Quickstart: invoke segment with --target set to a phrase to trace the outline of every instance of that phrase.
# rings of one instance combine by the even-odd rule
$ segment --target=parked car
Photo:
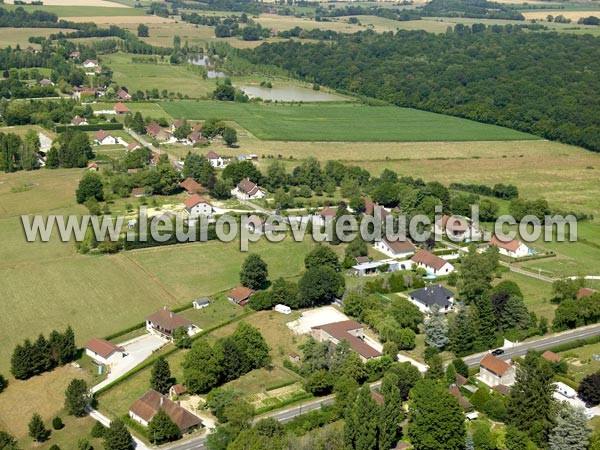
[[[497,356],[499,356],[505,353],[506,352],[502,349],[497,349],[493,351],[492,350],[492,355]]]

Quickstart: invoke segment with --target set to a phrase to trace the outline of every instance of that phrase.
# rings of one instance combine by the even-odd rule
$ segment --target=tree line
[[[27,338],[23,344],[16,345],[11,358],[11,372],[16,379],[23,380],[50,370],[58,366],[64,365],[74,360],[77,354],[74,333],[70,325],[63,333],[53,330],[47,339],[42,333],[33,343]]]
[[[592,75],[600,69],[600,47],[597,36],[562,33],[542,33],[526,32],[515,26],[480,25],[471,27],[458,24],[453,30],[441,35],[417,31],[377,34],[367,31],[348,36],[338,35],[333,45],[322,43],[303,44],[296,42],[269,43],[250,50],[242,50],[237,53],[254,64],[272,64],[289,71],[302,79],[345,91],[376,98],[402,107],[412,107],[508,127],[600,152],[600,120],[595,112],[599,104],[600,80]],[[581,67],[589,67],[590,71],[580,71]]]

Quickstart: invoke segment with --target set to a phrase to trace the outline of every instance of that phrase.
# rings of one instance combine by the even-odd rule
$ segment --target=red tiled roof
[[[408,239],[404,240],[398,239],[394,241],[391,241],[386,238],[382,239],[390,248],[395,254],[404,253],[415,252],[416,248]]]
[[[110,135],[106,131],[102,130],[100,130],[96,132],[94,137],[97,141],[101,141]]]
[[[84,346],[84,348],[88,349],[103,358],[107,358],[117,351],[122,352],[125,350],[121,347],[117,346],[106,340],[101,338],[91,338]]]
[[[511,368],[511,365],[505,361],[489,353],[480,361],[480,367],[483,367],[488,370],[501,377]]]
[[[75,125],[79,125],[83,122],[87,122],[87,120],[77,115],[72,119],[71,124]]]
[[[460,387],[461,386],[465,385],[468,381],[465,377],[457,373],[456,372],[455,380],[455,384]]]
[[[130,110],[125,104],[121,103],[117,103],[114,108],[115,112],[120,113],[128,113],[132,112]]]
[[[452,231],[463,232],[469,230],[469,223],[465,219],[460,217],[454,216],[443,215],[440,220],[436,223],[443,229],[447,228]]]
[[[335,217],[336,215],[336,211],[328,206],[326,206],[321,210],[320,215],[320,216],[328,218],[329,217]]]
[[[457,386],[453,384],[448,388],[448,392],[454,396],[455,397],[456,397],[459,402],[460,406],[461,406],[465,409],[469,409],[473,408],[473,406],[462,394]]]
[[[148,134],[154,137],[165,130],[157,123],[155,121],[151,121],[146,127],[146,130]]]
[[[183,431],[196,426],[203,426],[201,419],[172,401],[167,397],[154,390],[149,390],[130,407],[131,412],[144,420],[149,422],[160,409],[163,409],[175,424]]]
[[[146,191],[145,192],[145,188],[142,187],[132,188],[132,195],[136,196],[137,195],[144,195]]]
[[[313,327],[313,329],[320,329],[339,341],[345,340],[349,342],[351,348],[365,358],[368,359],[381,356],[381,353],[357,337],[348,332],[352,330],[362,329],[364,327],[359,323],[352,320],[348,320],[344,321],[336,322]]]
[[[123,99],[130,99],[131,97],[131,96],[128,92],[123,89],[120,89],[117,93],[118,98]]]
[[[382,394],[376,391],[371,390],[371,397],[375,400],[377,404],[382,405],[384,404],[384,398]]]
[[[139,147],[141,147],[140,144],[134,141],[129,144],[128,143],[127,149],[130,151],[134,150]]]
[[[228,297],[235,301],[237,303],[247,300],[255,291],[249,288],[240,285],[235,288],[229,292]]]
[[[153,324],[158,326],[163,329],[171,331],[177,329],[181,327],[187,327],[193,324],[193,322],[186,318],[170,311],[163,309],[147,317],[146,320]]]
[[[593,289],[581,287],[582,288],[579,288],[577,295],[577,299],[581,299],[581,298],[595,294],[598,291],[593,290]]]
[[[417,263],[420,263],[424,265],[432,268],[436,270],[439,270],[448,262],[436,255],[426,250],[422,249],[412,256],[411,260]]]
[[[172,126],[175,129],[179,128],[181,126],[185,123],[185,120],[183,119],[179,119],[173,123]]]
[[[196,182],[193,178],[189,177],[179,183],[179,187],[186,190],[188,193],[192,194],[202,192],[207,192],[207,188],[206,190],[200,183]]]
[[[491,239],[489,243],[489,245],[499,247],[497,248],[502,248],[508,251],[515,252],[519,247],[521,243],[521,242],[517,240],[503,241],[499,239],[495,234]]]
[[[499,385],[493,386],[492,389],[500,393],[501,394],[506,396],[510,394],[510,387],[506,385],[500,384]]]
[[[197,194],[193,194],[193,195],[189,197],[184,200],[184,204],[187,209],[190,209],[197,205],[201,203],[207,203],[205,204],[211,205],[211,203],[203,197]]]
[[[548,350],[549,351],[545,351],[541,356],[543,358],[554,363],[560,361],[561,359],[560,355]]]
[[[186,387],[182,384],[174,384],[170,389],[177,395],[181,395],[186,393],[187,391]]]
[[[210,160],[211,159],[218,159],[219,157],[219,156],[216,152],[212,151],[209,151],[206,155],[205,157]]]
[[[193,130],[187,137],[188,140],[194,143],[205,141],[205,138],[204,138],[199,130]]]
[[[260,189],[258,186],[247,178],[245,178],[239,182],[237,186],[238,190],[250,196],[255,195]]]

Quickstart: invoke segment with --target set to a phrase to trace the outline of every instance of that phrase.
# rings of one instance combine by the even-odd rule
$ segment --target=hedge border
[[[275,404],[266,406],[259,408],[255,411],[255,415],[259,416],[271,411],[275,410],[306,400],[310,399],[315,398],[313,394],[308,393],[304,393]]]
[[[125,374],[95,392],[95,396],[99,397],[124,381],[125,381],[155,363],[159,356],[154,357],[151,357],[146,360]],[[190,338],[194,341],[211,332],[247,317],[255,313],[255,310],[248,310],[240,315],[229,319],[213,326],[205,329]],[[181,350],[175,346],[160,355],[160,356],[165,357],[170,355],[175,352]]]

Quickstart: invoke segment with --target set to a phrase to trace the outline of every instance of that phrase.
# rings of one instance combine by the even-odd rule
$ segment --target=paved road
[[[544,337],[531,341],[518,344],[514,347],[505,349],[505,353],[499,357],[505,360],[518,356],[522,356],[526,354],[528,350],[545,350],[560,344],[566,343],[595,336],[600,334],[600,325],[593,325],[555,334],[551,336]],[[475,367],[487,352],[486,352],[462,358],[469,367]]]
[[[332,395],[326,397],[322,397],[300,405],[281,411],[277,411],[265,414],[256,418],[253,422],[256,422],[261,419],[271,417],[282,423],[285,423],[299,416],[314,410],[319,409],[323,406],[331,405],[334,401],[334,396]],[[188,450],[205,449],[206,436],[201,436],[190,440],[182,442],[166,447],[166,450]],[[380,383],[374,383],[371,388],[379,387]]]

